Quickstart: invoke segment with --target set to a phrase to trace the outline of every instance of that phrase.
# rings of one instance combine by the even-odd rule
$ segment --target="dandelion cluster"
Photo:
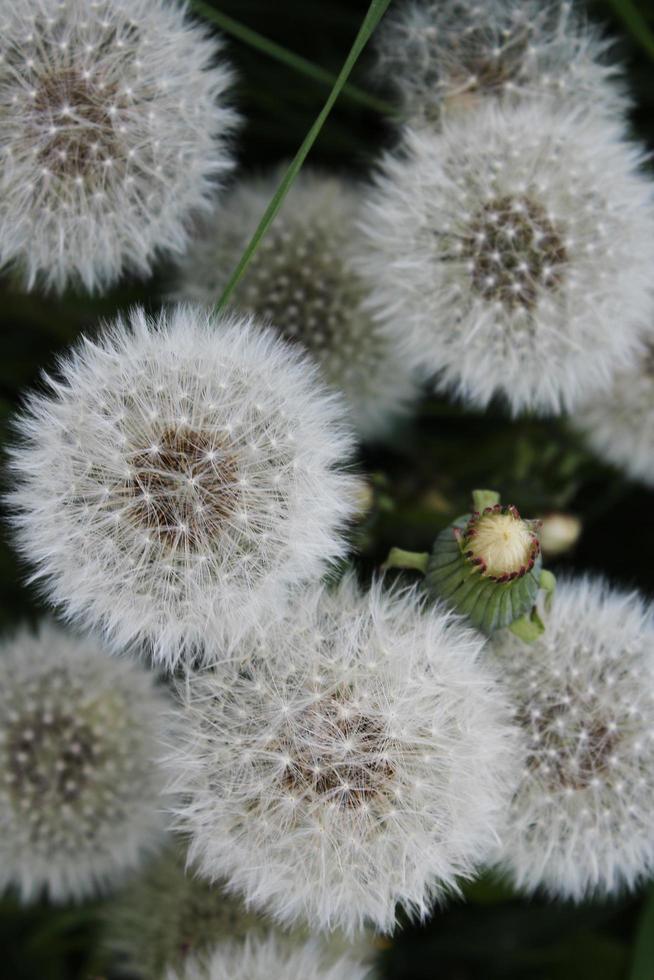
[[[600,581],[584,579],[559,585],[543,637],[528,649],[506,630],[494,643],[493,653],[523,737],[525,762],[502,838],[500,863],[517,885],[531,891],[540,887],[557,896],[579,899],[592,892],[613,893],[625,886],[632,887],[654,869],[654,760],[651,749],[654,736],[654,623],[642,600],[637,595],[615,592]]]
[[[340,956],[335,960],[328,956],[319,943],[310,941],[300,943],[271,934],[265,937],[249,939],[244,945],[236,942],[226,942],[217,946],[209,964],[190,962],[180,971],[168,971],[165,980],[275,980],[282,977],[287,980],[372,980],[368,966],[348,956]]]
[[[365,437],[379,436],[406,407],[416,390],[411,361],[401,341],[401,331],[383,332],[363,305],[367,287],[352,265],[359,241],[357,219],[360,209],[361,189],[352,183],[322,174],[309,172],[301,174],[291,189],[284,208],[254,256],[247,273],[233,294],[233,302],[242,310],[268,321],[285,339],[306,349],[318,361],[326,381],[344,393],[357,431]],[[229,200],[193,245],[181,265],[178,293],[183,298],[206,303],[215,302],[244,250],[281,178],[277,172],[267,178],[244,180],[231,191]]]
[[[414,120],[436,121],[446,111],[470,109],[486,97],[512,104],[529,99],[554,101],[568,105],[582,105],[586,111],[621,117],[629,103],[621,81],[619,67],[607,58],[610,44],[581,20],[571,3],[559,0],[413,0],[391,9],[376,38],[378,76],[392,80],[405,111]]]
[[[4,5],[0,19],[0,160],[0,263],[13,262],[30,289],[38,280],[60,291],[68,284],[80,284],[90,290],[106,287],[126,269],[147,274],[158,251],[182,251],[191,215],[209,206],[217,182],[231,166],[229,140],[237,117],[225,100],[233,73],[219,58],[221,48],[171,0],[20,0]]]
[[[289,926],[305,919],[315,928],[354,932],[368,921],[385,932],[394,928],[396,903],[422,919],[435,899],[456,887],[456,875],[470,875],[492,846],[515,762],[503,702],[492,677],[478,661],[483,640],[437,608],[422,611],[412,592],[384,594],[379,583],[364,595],[349,577],[333,592],[320,587],[305,593],[287,621],[269,628],[241,649],[243,661],[238,671],[200,675],[182,690],[186,712],[181,737],[171,749],[172,789],[181,796],[176,825],[190,838],[190,856],[208,878],[224,878],[250,902]]]
[[[439,375],[439,385],[482,407],[499,393],[515,412],[530,409],[552,414],[573,406],[584,396],[608,384],[617,367],[630,365],[640,348],[642,332],[651,329],[654,224],[651,183],[637,171],[641,152],[623,140],[619,126],[588,115],[537,105],[503,108],[490,103],[469,116],[447,119],[440,133],[422,128],[406,129],[401,151],[387,155],[364,216],[369,248],[359,261],[375,284],[373,303],[380,321],[391,323],[402,319],[428,372]]]
[[[23,442],[13,451],[13,468],[18,486],[11,495],[19,544],[53,600],[86,626],[101,629],[116,648],[145,643],[157,660],[172,666],[190,649],[200,653],[206,637],[222,635],[225,648],[250,624],[275,612],[284,600],[282,587],[319,574],[325,562],[343,553],[342,525],[355,508],[354,479],[336,468],[350,456],[350,440],[337,399],[323,389],[313,366],[269,333],[256,330],[250,318],[229,317],[219,322],[201,311],[180,305],[151,322],[140,309],[132,312],[127,323],[119,318],[96,342],[86,338],[60,365],[59,378],[50,380],[48,393],[35,395],[17,425]]]
[[[112,659],[92,641],[74,638],[53,625],[44,625],[36,636],[23,629],[3,646],[0,665],[0,886],[14,885],[26,901],[44,890],[55,900],[78,899],[102,889],[139,864],[143,854],[158,842],[162,829],[160,792],[162,784],[157,759],[165,729],[166,706],[148,674],[124,661]]]
[[[101,910],[104,966],[143,980],[361,980],[374,972],[373,954],[402,920],[423,920],[479,872],[499,869],[516,889],[575,901],[634,888],[654,873],[654,622],[647,601],[590,578],[556,580],[546,563],[596,528],[585,509],[594,451],[630,476],[654,486],[654,187],[643,150],[626,136],[629,98],[603,39],[566,0],[408,0],[393,6],[377,38],[378,72],[393,82],[401,109],[370,179],[295,168],[237,175],[224,194],[216,193],[232,163],[232,74],[218,41],[175,0],[19,0],[0,11],[0,266],[7,271],[17,319],[49,316],[48,305],[14,289],[105,291],[124,274],[148,275],[160,255],[173,261],[130,311],[105,297],[106,323],[88,323],[96,303],[58,297],[71,342],[16,413],[3,486],[13,544],[41,601],[82,633],[45,620],[36,634],[22,626],[0,649],[0,886],[31,900],[75,901],[121,886]],[[565,421],[468,419],[495,400],[512,413],[575,414]],[[540,508],[543,522],[474,484],[490,476]],[[549,466],[557,490],[536,484]],[[270,45],[232,23],[242,40]],[[472,490],[472,507],[460,514],[463,491]]]

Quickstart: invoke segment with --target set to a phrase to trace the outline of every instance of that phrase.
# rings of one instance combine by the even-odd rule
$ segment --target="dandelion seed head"
[[[454,0],[445,4],[435,0],[412,0],[399,5],[385,18],[375,38],[377,53],[377,75],[383,80],[391,79],[405,111],[414,119],[434,120],[451,111],[472,108],[485,98],[511,104],[536,99],[567,105],[583,105],[585,110],[621,119],[630,105],[618,66],[607,57],[611,44],[573,12],[573,4],[559,0]]]
[[[164,703],[155,691],[150,676],[130,664],[109,658],[92,640],[70,637],[58,627],[47,625],[35,636],[23,629],[7,642],[0,665],[0,751],[2,775],[0,779],[1,883],[16,885],[24,901],[35,898],[44,889],[53,900],[79,899],[106,887],[139,864],[145,852],[158,842],[161,829],[160,774],[155,762],[164,728]]]
[[[493,679],[476,660],[484,640],[438,608],[423,611],[413,592],[385,594],[378,583],[364,596],[348,576],[333,593],[316,586],[300,594],[287,620],[249,638],[240,672],[198,675],[181,693],[185,707],[184,737],[171,748],[172,787],[182,800],[177,810],[178,827],[190,838],[190,853],[200,872],[210,878],[223,878],[254,907],[268,912],[286,926],[305,921],[313,929],[341,929],[352,935],[368,923],[386,932],[394,927],[396,902],[418,917],[426,916],[432,902],[456,886],[456,876],[470,874],[492,844],[500,811],[508,798],[514,756],[503,703]]]
[[[606,386],[616,371],[633,363],[641,346],[641,333],[652,329],[652,295],[649,282],[654,224],[650,183],[638,172],[639,150],[623,140],[619,127],[593,116],[534,104],[506,108],[490,103],[464,116],[445,120],[440,134],[423,127],[405,129],[401,150],[387,156],[364,213],[363,226],[368,244],[357,263],[375,284],[369,303],[380,324],[393,324],[401,316],[416,356],[443,389],[452,390],[472,404],[483,406],[499,394],[515,412],[528,409],[551,414],[572,408],[592,391]]]
[[[579,407],[572,420],[573,425],[583,436],[590,447],[598,456],[619,469],[633,479],[641,481],[649,486],[654,486],[654,346],[650,340],[634,368],[619,373],[609,388],[602,391],[600,398],[595,392]]]
[[[392,334],[382,331],[362,305],[367,286],[351,263],[360,237],[356,224],[362,194],[353,182],[310,171],[301,173],[293,185],[282,210],[255,253],[231,300],[238,308],[265,320],[286,340],[307,350],[319,364],[325,380],[344,394],[356,429],[364,436],[373,437],[382,433],[416,395],[416,385],[399,326]],[[282,176],[276,172],[265,177],[244,179],[231,191],[229,200],[212,221],[208,221],[181,263],[177,292],[178,297],[208,304],[216,303],[229,275],[246,247]]]
[[[559,583],[552,608],[546,615],[546,631],[540,639],[527,647],[505,630],[493,637],[492,650],[523,737],[525,764],[502,838],[500,863],[518,887],[531,891],[541,888],[555,896],[577,900],[594,893],[613,894],[650,874],[653,865],[652,816],[654,801],[654,766],[651,760],[650,734],[654,725],[652,624],[642,600],[636,595],[616,592],[601,582],[585,579]]]
[[[193,868],[186,869],[182,847],[172,846],[151,863],[138,878],[133,879],[107,906],[105,920],[105,946],[124,968],[137,975],[147,977],[162,976],[166,969],[180,969],[189,957],[206,959],[215,945],[222,941],[243,941],[257,930],[264,932],[270,928],[265,921],[246,911],[241,902],[195,874]]]
[[[217,945],[209,962],[190,960],[180,971],[169,971],[166,975],[166,980],[268,980],[279,977],[285,980],[363,980],[371,977],[369,965],[349,955],[330,956],[324,945],[315,940],[298,940],[271,933],[265,937],[250,936],[245,943],[227,941]]]
[[[357,481],[340,467],[350,459],[351,439],[339,400],[322,387],[311,364],[268,332],[256,328],[248,317],[219,320],[192,307],[179,306],[152,322],[137,308],[126,323],[119,319],[96,342],[84,341],[60,364],[60,379],[51,381],[49,393],[35,395],[17,425],[21,441],[13,455],[17,485],[11,496],[19,544],[52,600],[85,625],[102,628],[115,648],[144,644],[157,661],[171,667],[184,656],[202,655],[205,636],[211,635],[218,656],[220,633],[227,648],[249,625],[283,607],[287,586],[314,576],[344,551],[343,525],[355,511]]]
[[[237,118],[225,99],[233,77],[221,54],[221,46],[190,20],[183,8],[165,0],[64,0],[22,0],[5,8],[0,21],[0,113],[4,121],[0,138],[0,263],[12,263],[30,289],[37,282],[61,292],[67,285],[81,285],[90,290],[105,288],[127,269],[147,275],[158,250],[180,253],[186,247],[189,218],[210,205],[219,181],[232,164],[229,140]]]

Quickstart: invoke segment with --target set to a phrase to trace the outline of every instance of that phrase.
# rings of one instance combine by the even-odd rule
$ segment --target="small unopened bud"
[[[579,538],[582,528],[581,521],[573,515],[562,513],[550,513],[541,520],[540,536],[541,547],[544,554],[553,557],[563,554],[574,546]]]

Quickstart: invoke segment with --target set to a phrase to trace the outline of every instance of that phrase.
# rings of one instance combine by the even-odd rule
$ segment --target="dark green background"
[[[552,569],[596,570],[625,586],[635,585],[651,597],[654,590],[653,494],[592,459],[560,420],[509,420],[498,406],[481,416],[452,404],[425,397],[416,416],[385,448],[371,447],[362,452],[362,466],[374,475],[377,499],[372,517],[358,540],[362,570],[374,569],[392,545],[427,550],[436,532],[467,507],[470,490],[480,485],[496,488],[528,517],[563,508],[582,518],[584,531],[575,551]],[[654,980],[654,905],[648,906],[648,891],[609,902],[574,906],[535,899],[525,902],[498,884],[484,879],[465,889],[466,901],[454,901],[422,928],[405,927],[383,955],[386,977],[403,980]],[[138,300],[156,308],[170,270],[160,268],[151,283],[129,282],[102,299],[68,295],[59,300],[20,293],[8,281],[0,282],[0,441],[8,441],[11,414],[25,389],[82,330],[94,331],[103,317]],[[230,41],[230,54],[239,71],[238,103],[247,120],[239,141],[240,166],[252,171],[293,155],[326,96],[326,89],[238,42]],[[8,897],[0,905],[0,980],[77,980],[111,976],[97,945],[98,907],[22,909]],[[338,71],[369,3],[363,0],[213,0],[216,7],[324,67]],[[309,159],[324,167],[365,176],[381,148],[393,144],[393,127],[387,120],[342,96]],[[636,103],[631,122],[635,135],[654,149],[654,60],[614,11],[619,4],[599,1],[588,5],[590,14],[607,24],[618,39],[617,53],[626,63]],[[8,545],[0,542],[0,628],[6,630],[21,619],[40,615],[38,599],[23,583],[24,573]],[[367,52],[352,76],[358,86],[370,89]],[[654,32],[654,8],[645,0],[636,5]]]

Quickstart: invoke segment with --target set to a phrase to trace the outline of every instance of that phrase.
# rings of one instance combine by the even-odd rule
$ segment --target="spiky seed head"
[[[405,410],[417,390],[400,322],[392,332],[383,332],[362,304],[368,288],[353,266],[353,256],[361,247],[357,225],[362,191],[353,182],[307,170],[296,179],[282,209],[257,251],[231,299],[239,309],[266,320],[285,340],[298,344],[316,359],[327,382],[344,393],[356,429],[365,437],[378,436]],[[181,263],[176,296],[210,305],[216,302],[259,222],[282,176],[277,170],[262,178],[246,178],[230,190],[229,199],[214,218],[207,222]]]
[[[313,940],[300,942],[271,932],[266,936],[253,936],[244,943],[227,941],[217,944],[209,963],[191,961],[180,971],[172,970],[167,973],[165,980],[275,980],[279,978],[293,980],[372,980],[368,965],[348,955],[342,955],[334,959],[320,942]]]
[[[270,927],[264,920],[246,911],[241,901],[229,895],[217,885],[212,885],[195,874],[192,867],[186,868],[184,848],[179,843],[173,844],[146,867],[141,875],[128,882],[124,890],[105,906],[104,944],[120,970],[146,979],[162,977],[166,969],[179,970],[191,958],[206,962],[214,946],[221,942],[243,940],[257,931],[268,932]]]
[[[534,522],[528,522],[523,520],[514,506],[503,507],[498,504],[472,516],[461,536],[461,543],[464,554],[471,562],[479,567],[482,574],[499,581],[506,581],[522,576],[532,568],[540,552],[539,538],[534,528]]]
[[[403,322],[428,373],[438,374],[438,384],[481,407],[500,394],[514,412],[530,409],[549,414],[573,407],[594,391],[604,389],[616,371],[631,364],[641,348],[641,332],[651,331],[654,218],[651,183],[637,171],[641,151],[624,141],[619,127],[595,116],[532,104],[499,107],[491,102],[464,116],[446,119],[440,134],[428,128],[405,129],[401,152],[387,155],[366,209],[364,224],[368,245],[358,262],[376,286],[370,298],[380,323]]]
[[[110,658],[93,639],[79,639],[52,625],[43,625],[36,636],[23,628],[4,644],[0,668],[0,886],[14,885],[26,901],[45,891],[53,900],[78,899],[104,889],[139,864],[144,854],[159,841],[162,826],[161,775],[156,763],[170,708],[155,689],[151,676],[128,662]]]
[[[301,593],[287,620],[242,643],[242,669],[199,674],[180,690],[185,718],[182,734],[170,751],[171,788],[181,796],[176,825],[189,836],[191,857],[208,878],[224,878],[254,906],[270,913],[287,926],[304,920],[313,929],[341,929],[351,936],[367,922],[384,932],[394,928],[396,902],[418,917],[426,916],[433,901],[455,887],[457,875],[470,875],[492,844],[511,783],[515,761],[503,701],[492,676],[477,660],[484,640],[437,606],[423,610],[413,591],[385,594],[378,582],[364,595],[349,576],[332,592],[317,586]]]
[[[589,446],[602,459],[618,468],[628,476],[649,486],[654,486],[654,344],[650,341],[638,362],[632,369],[622,372],[616,376],[610,388],[599,393],[592,393],[573,416],[572,424],[582,435]]]
[[[443,113],[472,108],[486,98],[511,104],[539,99],[563,105],[583,105],[585,111],[622,118],[630,104],[621,77],[621,68],[606,57],[610,44],[594,29],[588,26],[566,0],[449,0],[409,0],[392,8],[375,37],[377,52],[377,75],[385,81],[391,79],[406,113],[414,119],[437,120]]]
[[[356,506],[356,479],[336,468],[349,458],[352,443],[338,398],[323,389],[316,370],[306,359],[246,317],[216,318],[195,308],[179,306],[150,321],[141,309],[132,310],[127,321],[119,319],[95,341],[83,340],[60,364],[59,376],[44,394],[34,394],[16,426],[22,441],[12,452],[16,487],[10,497],[20,547],[50,597],[72,618],[102,629],[115,648],[144,644],[157,661],[171,667],[186,655],[203,655],[205,637],[211,637],[213,656],[226,656],[228,645],[257,620],[275,614],[284,603],[288,585],[315,576],[347,547],[340,531]]]
[[[225,100],[233,76],[223,57],[220,44],[189,19],[184,7],[170,0],[20,0],[3,6],[0,35],[0,263],[13,262],[29,289],[38,281],[61,292],[70,283],[91,290],[105,288],[127,269],[146,275],[158,250],[181,252],[187,243],[187,226],[192,214],[209,207],[218,181],[232,164],[229,142],[237,117]]]
[[[495,635],[491,649],[522,734],[525,763],[502,838],[500,864],[516,885],[528,891],[543,889],[554,896],[578,900],[592,893],[612,894],[650,875],[654,866],[654,624],[644,602],[638,595],[621,593],[594,579],[559,583],[542,637],[528,647],[507,631]]]

